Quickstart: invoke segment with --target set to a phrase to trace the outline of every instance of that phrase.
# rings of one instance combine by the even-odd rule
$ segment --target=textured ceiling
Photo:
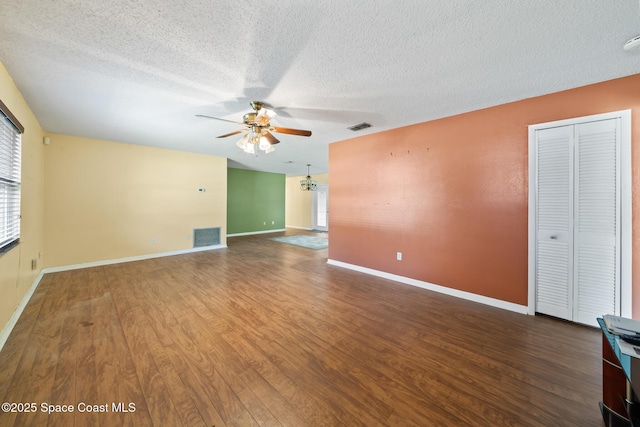
[[[0,4],[0,57],[45,131],[211,154],[230,158],[230,166],[305,176],[310,162],[312,174],[327,172],[328,144],[340,140],[624,76],[640,72],[640,50],[623,51],[623,43],[640,33],[640,5],[637,0],[483,0],[324,1],[166,0],[3,0]],[[214,137],[238,129],[235,124],[195,117],[202,114],[240,121],[251,100],[265,101],[279,114],[273,122],[280,126],[313,130],[311,138],[279,134],[275,153],[251,157],[236,147],[237,136],[221,139]],[[363,121],[373,124],[371,128],[355,133],[346,128]]]

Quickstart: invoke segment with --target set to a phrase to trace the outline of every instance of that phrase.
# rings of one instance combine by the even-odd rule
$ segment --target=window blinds
[[[11,247],[19,241],[20,233],[20,188],[21,166],[21,133],[12,122],[6,114],[0,114],[0,252],[5,251]]]

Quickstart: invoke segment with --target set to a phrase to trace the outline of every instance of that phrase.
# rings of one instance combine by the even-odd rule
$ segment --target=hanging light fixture
[[[300,187],[301,191],[316,191],[317,189],[317,185],[316,181],[311,179],[309,172],[309,170],[310,164],[307,164],[308,168],[308,174],[306,178],[307,179],[300,180]]]
[[[259,101],[252,101],[250,104],[254,112],[244,114],[242,122],[236,122],[231,120],[198,114],[197,116],[234,123],[241,125],[244,129],[231,132],[217,137],[218,138],[224,138],[242,133],[246,133],[246,135],[236,143],[238,147],[247,153],[252,155],[256,155],[258,149],[267,154],[275,151],[274,145],[280,142],[271,132],[301,136],[311,136],[312,132],[308,130],[295,129],[276,126],[271,124],[271,120],[277,116],[277,112],[264,108],[264,103]]]
[[[252,155],[256,154],[256,146],[267,154],[275,151],[273,144],[269,142],[262,129],[260,126],[253,126],[250,131],[239,140],[236,145],[245,152]]]

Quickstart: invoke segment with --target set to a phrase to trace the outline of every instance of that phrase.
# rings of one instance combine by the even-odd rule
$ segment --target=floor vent
[[[194,229],[193,240],[193,247],[200,247],[211,246],[220,244],[220,227],[214,227],[212,228],[204,228]]]

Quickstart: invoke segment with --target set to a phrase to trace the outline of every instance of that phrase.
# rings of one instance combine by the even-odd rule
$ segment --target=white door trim
[[[536,241],[536,195],[537,191],[535,177],[536,165],[535,136],[536,131],[541,129],[571,125],[587,122],[620,118],[620,149],[621,163],[620,167],[621,189],[621,215],[620,230],[621,234],[620,259],[621,264],[620,273],[621,288],[620,293],[621,309],[620,316],[632,318],[632,213],[631,134],[631,109],[613,112],[557,121],[532,125],[529,126],[528,140],[529,158],[529,197],[528,220],[528,314],[533,315],[536,311],[536,287],[535,283]]]
[[[312,229],[322,231],[328,231],[328,184],[317,184],[317,191],[313,192],[312,203]],[[326,208],[326,226],[322,227],[318,225],[318,204],[317,195],[319,191],[324,191],[327,193]]]

